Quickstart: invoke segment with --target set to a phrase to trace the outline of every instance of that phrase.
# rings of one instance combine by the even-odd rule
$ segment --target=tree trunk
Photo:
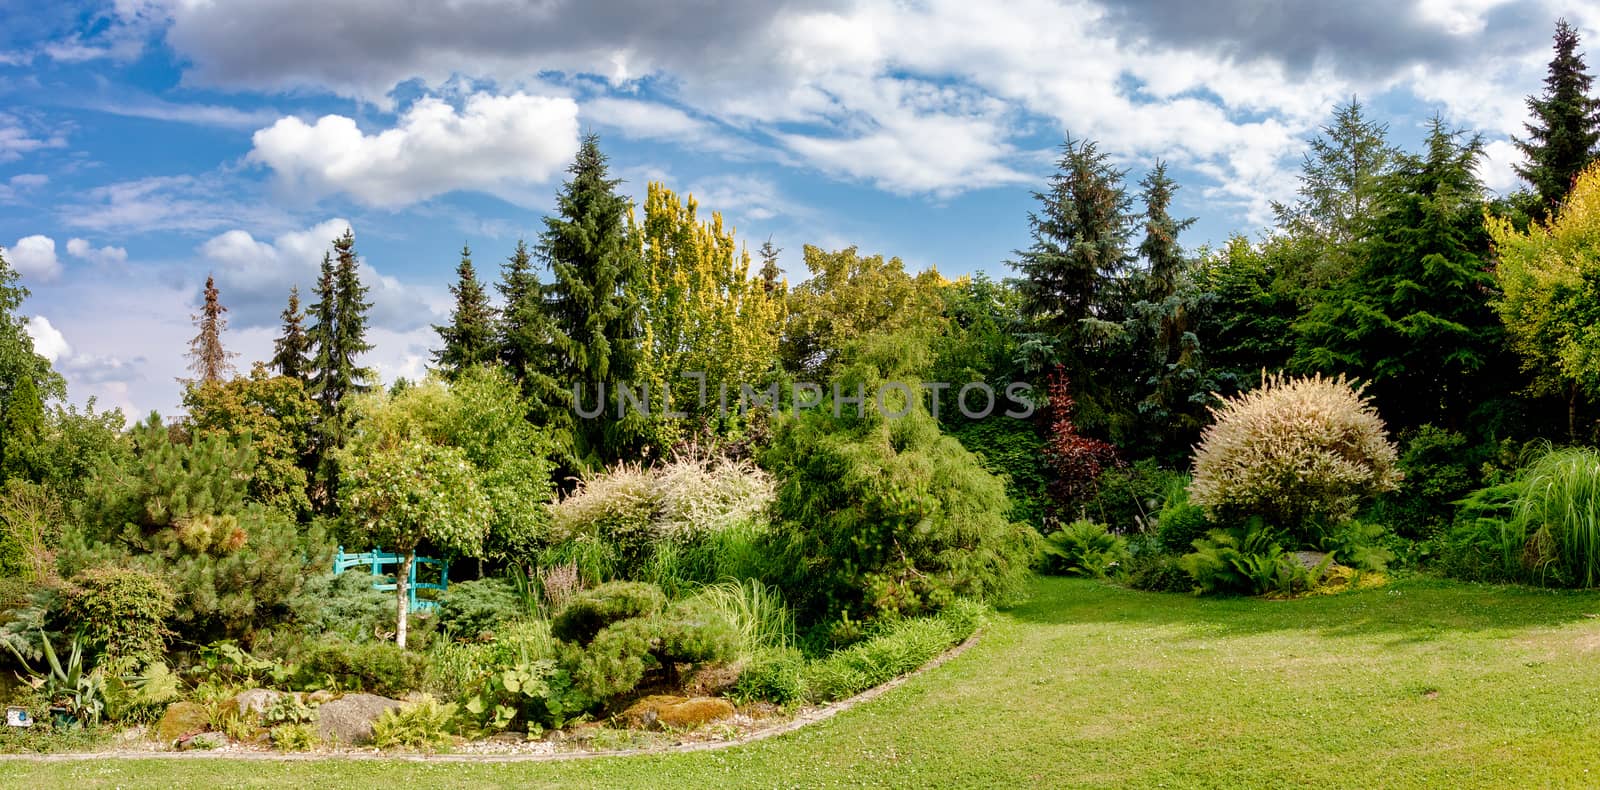
[[[408,604],[409,578],[416,556],[414,550],[406,553],[398,568],[396,578],[397,614],[397,626],[396,637],[397,645],[402,648],[406,648],[407,638],[409,608]]]

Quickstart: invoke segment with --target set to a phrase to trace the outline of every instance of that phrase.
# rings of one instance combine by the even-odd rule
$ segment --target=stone
[[[167,707],[161,718],[155,726],[155,735],[157,740],[164,744],[171,745],[185,737],[208,730],[210,726],[210,716],[205,707],[199,703],[186,701],[172,703]]]
[[[619,716],[626,726],[636,729],[689,729],[732,717],[736,713],[733,704],[725,699],[709,697],[685,697],[669,695],[652,695],[635,702]]]
[[[253,721],[259,721],[266,711],[283,696],[282,692],[258,688],[241,692],[234,697],[234,702],[241,717]]]
[[[1309,551],[1297,551],[1292,553],[1298,563],[1308,570],[1315,570],[1323,561],[1327,556],[1327,552]]]
[[[195,734],[181,739],[177,742],[176,747],[179,751],[205,751],[223,748],[228,744],[228,738],[221,733],[208,731]]]
[[[373,724],[384,711],[404,704],[398,700],[370,694],[358,693],[345,695],[337,699],[324,703],[318,708],[317,725],[321,739],[325,742],[352,745],[364,745],[371,742]]]

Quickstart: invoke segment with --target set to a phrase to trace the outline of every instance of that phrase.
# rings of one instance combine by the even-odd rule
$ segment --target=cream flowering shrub
[[[1385,425],[1366,397],[1342,377],[1290,378],[1277,375],[1265,377],[1261,387],[1227,400],[1212,410],[1215,421],[1203,433],[1195,455],[1191,496],[1214,520],[1223,521],[1257,516],[1301,536],[1314,527],[1331,525],[1350,517],[1360,501],[1394,488],[1399,480],[1396,449],[1387,436]]]

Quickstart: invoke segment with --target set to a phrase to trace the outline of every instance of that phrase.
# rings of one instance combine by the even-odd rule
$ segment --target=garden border
[[[402,752],[382,752],[374,750],[340,753],[304,753],[203,751],[111,751],[39,754],[0,754],[0,762],[70,762],[101,759],[144,760],[333,761],[339,760],[456,763],[504,763],[579,760],[604,757],[622,757],[704,752],[741,746],[788,734],[828,719],[889,692],[961,655],[977,643],[984,630],[982,626],[959,644],[953,646],[916,669],[846,699],[803,711],[784,724],[750,733],[730,740],[691,742],[651,748],[595,751],[576,751],[539,754],[429,754]]]

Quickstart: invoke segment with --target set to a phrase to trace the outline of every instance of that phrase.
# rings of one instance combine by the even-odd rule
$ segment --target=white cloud
[[[1520,150],[1510,140],[1495,140],[1486,144],[1483,158],[1480,160],[1477,171],[1480,179],[1487,188],[1497,193],[1504,194],[1515,190],[1523,182],[1514,169],[1514,165],[1522,163],[1524,158]]]
[[[42,235],[31,235],[19,239],[5,254],[7,260],[17,272],[24,276],[47,282],[59,276],[61,268],[56,252],[56,244],[52,238]]]
[[[80,259],[95,263],[106,264],[120,264],[126,262],[128,256],[125,248],[113,246],[107,246],[96,248],[87,240],[80,238],[72,238],[67,242],[66,247],[68,254]]]
[[[15,116],[0,112],[0,163],[11,162],[21,159],[23,155],[46,149],[66,147],[66,136],[59,132],[44,132],[34,128],[39,125]]]
[[[62,333],[54,327],[48,319],[43,316],[37,315],[25,320],[24,328],[33,341],[35,352],[52,363],[64,360],[71,354],[71,348]]]
[[[280,234],[269,242],[256,239],[249,231],[234,229],[205,241],[197,251],[214,272],[224,305],[228,306],[236,327],[276,327],[291,286],[299,286],[304,307],[314,301],[311,292],[318,279],[320,261],[334,239],[342,236],[351,223],[341,218],[332,218],[306,229]],[[447,298],[442,289],[436,290],[410,285],[382,273],[363,260],[361,271],[363,281],[370,289],[368,297],[372,304],[371,325],[399,331],[410,331],[438,320]]]
[[[468,97],[460,111],[436,97],[421,98],[401,115],[396,127],[368,135],[349,117],[327,114],[311,125],[291,116],[255,133],[250,159],[272,168],[285,189],[320,196],[344,192],[365,205],[396,208],[455,190],[481,190],[519,201],[525,187],[546,182],[569,163],[578,143],[577,104],[569,98],[526,95],[520,92],[501,97],[478,92]]]
[[[60,221],[67,226],[102,233],[130,234],[169,231],[192,232],[212,231],[222,227],[245,224],[253,227],[284,228],[293,224],[284,212],[251,196],[247,188],[214,174],[149,177],[112,183],[88,190],[83,201],[65,205],[59,212]]]
[[[10,177],[5,183],[0,183],[0,204],[8,204],[17,202],[23,194],[39,188],[47,184],[49,180],[48,176],[41,174],[25,173]]]
[[[93,102],[86,105],[89,109],[114,115],[214,127],[245,129],[252,129],[271,123],[281,117],[279,113],[266,108],[249,110],[220,105],[172,102],[152,97],[132,98],[120,96],[114,101]]]

